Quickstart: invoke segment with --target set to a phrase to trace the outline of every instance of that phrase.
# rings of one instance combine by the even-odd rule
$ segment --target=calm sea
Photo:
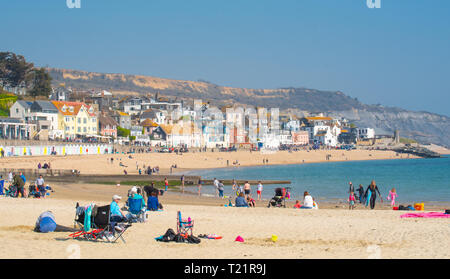
[[[204,178],[209,179],[216,177],[220,179],[252,179],[290,180],[293,184],[285,186],[292,187],[291,191],[294,199],[301,197],[304,191],[309,191],[317,200],[328,201],[345,201],[348,197],[348,184],[351,180],[356,187],[361,183],[366,189],[371,180],[375,180],[385,200],[390,189],[395,187],[399,196],[398,202],[450,202],[450,158],[447,156],[443,158],[433,159],[378,160],[367,161],[314,163],[295,165],[283,165],[214,169],[188,172],[191,174],[200,175]],[[274,190],[279,185],[264,185],[263,197],[269,198],[273,196]],[[210,194],[214,192],[213,187],[203,187],[202,191]],[[231,187],[226,187],[225,194],[231,194]],[[256,190],[256,185],[252,185],[252,191]]]

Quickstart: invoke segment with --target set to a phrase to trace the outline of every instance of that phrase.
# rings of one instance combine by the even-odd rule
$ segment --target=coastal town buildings
[[[261,107],[248,107],[242,108],[236,105],[224,105],[218,109],[208,102],[195,101],[191,103],[180,100],[148,94],[144,96],[132,96],[122,97],[113,95],[110,91],[96,89],[73,92],[63,86],[54,89],[50,97],[56,99],[51,101],[41,100],[32,101],[19,100],[10,107],[10,117],[33,125],[36,131],[32,136],[44,139],[71,139],[83,137],[104,137],[121,143],[132,144],[133,142],[155,146],[205,148],[235,147],[240,148],[262,148],[275,149],[281,146],[303,146],[310,145],[316,148],[320,146],[337,147],[342,144],[354,144],[376,138],[375,129],[351,127],[346,119],[337,119],[320,113],[296,115],[291,112],[284,111],[280,113]],[[63,101],[69,98],[76,101]],[[275,122],[271,117],[276,116]]]
[[[93,107],[89,106],[84,103],[78,102],[51,101],[58,110],[58,129],[63,131],[64,138],[74,138],[78,136],[97,135],[98,131],[98,119],[94,110]]]

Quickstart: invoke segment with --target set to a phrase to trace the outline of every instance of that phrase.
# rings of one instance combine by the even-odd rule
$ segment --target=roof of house
[[[106,115],[104,116],[105,115],[100,115],[99,117],[99,121],[100,125],[118,126],[119,124],[111,117]]]
[[[79,112],[82,107],[86,107],[87,109],[87,113],[91,116],[95,116],[95,113],[92,107],[85,104],[86,103],[78,102],[74,102],[56,101],[52,101],[53,104],[58,110],[61,114],[71,116],[76,116]]]
[[[57,107],[52,103],[53,102],[42,100],[36,100],[32,105],[33,108],[37,106],[39,107],[41,111],[47,111],[45,112],[51,111],[57,113],[58,111]]]
[[[330,121],[333,119],[330,117],[306,117],[307,120],[310,121],[321,120],[326,121]]]
[[[192,125],[181,125],[177,124],[173,125],[166,125],[162,124],[158,126],[167,134],[176,135],[188,135],[192,134],[193,128],[193,123],[190,124]]]
[[[157,124],[150,119],[147,119],[140,123],[141,126],[146,127],[158,127],[158,124]]]
[[[118,114],[121,116],[128,116],[130,115],[126,113],[121,111],[117,111],[117,115]]]
[[[152,109],[148,109],[144,111],[143,111],[140,116],[141,119],[152,119],[156,118],[156,112],[157,110]]]
[[[32,104],[32,102],[27,101],[23,100],[19,100],[15,102],[19,104],[23,107],[26,108],[30,108]]]

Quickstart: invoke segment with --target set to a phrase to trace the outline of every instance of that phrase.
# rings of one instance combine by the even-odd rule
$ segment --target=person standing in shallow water
[[[349,182],[349,192],[348,190],[349,193],[354,192],[355,192],[354,187],[352,183],[353,182]]]
[[[376,196],[377,191],[381,198],[381,194],[374,180],[373,179],[371,183],[368,187],[365,193],[366,199],[366,208],[370,203],[370,208],[373,209],[374,209],[376,202],[377,194]]]
[[[364,189],[362,185],[360,184],[358,189],[357,192],[358,190],[359,200],[360,204],[364,203]]]

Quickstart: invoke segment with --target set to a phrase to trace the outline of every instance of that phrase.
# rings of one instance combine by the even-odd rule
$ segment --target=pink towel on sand
[[[429,212],[427,213],[410,213],[404,214],[399,217],[403,218],[450,218],[450,214],[447,214],[439,212]]]

